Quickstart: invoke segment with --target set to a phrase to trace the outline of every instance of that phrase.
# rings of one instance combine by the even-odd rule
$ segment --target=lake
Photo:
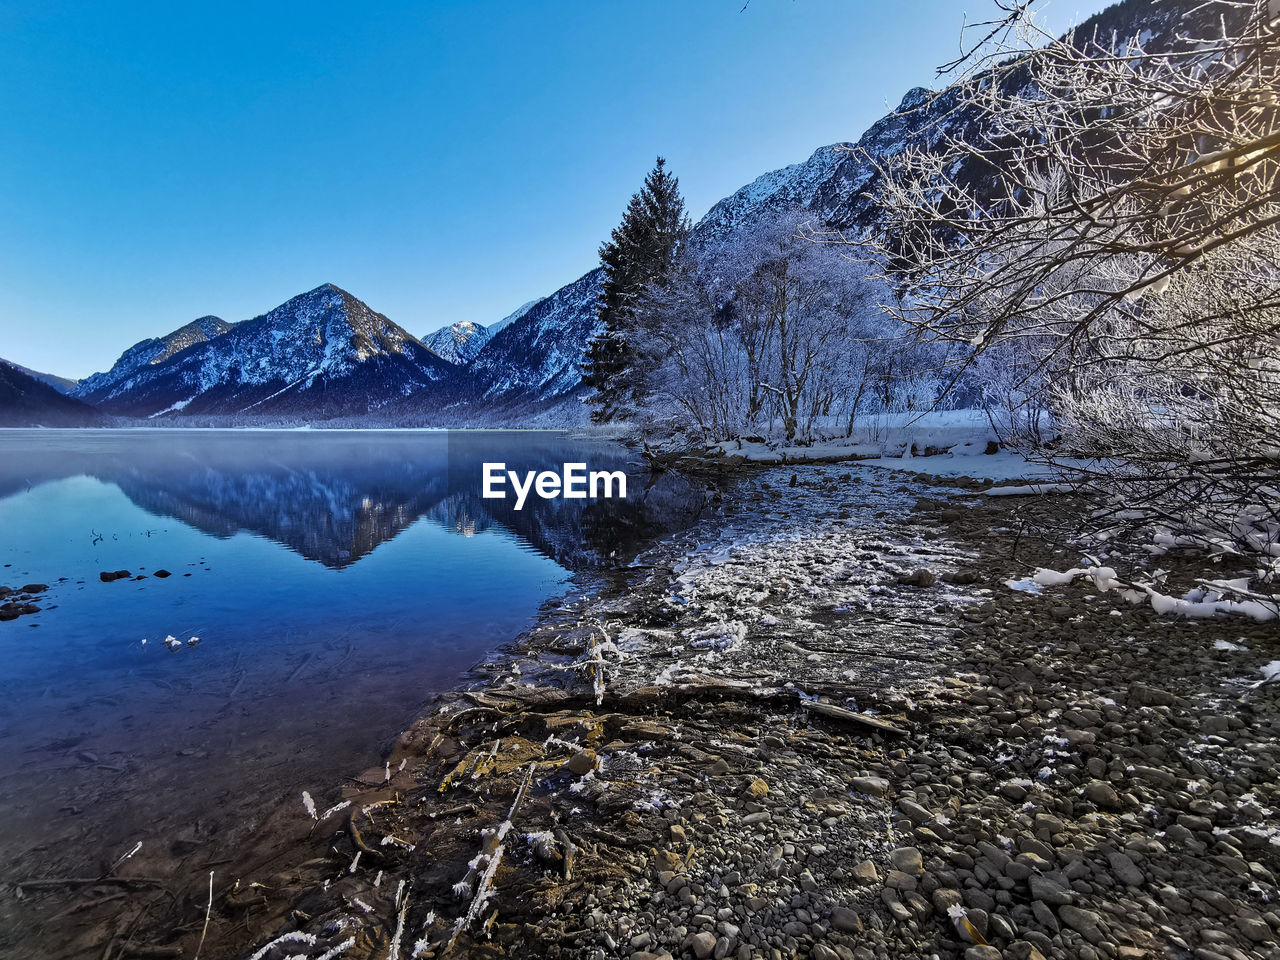
[[[33,600],[39,612],[0,623],[0,818],[0,879],[96,874],[141,841],[176,857],[197,848],[211,856],[227,823],[307,788],[316,793],[379,763],[380,744],[408,725],[435,693],[458,684],[474,663],[530,626],[542,605],[562,594],[574,574],[609,568],[626,559],[650,538],[694,520],[703,505],[698,488],[670,475],[652,483],[625,448],[546,433],[375,431],[69,431],[0,430],[0,585],[48,584]],[[523,510],[481,496],[482,462],[505,461],[511,469],[554,469],[571,460],[630,473],[627,500],[528,500]],[[129,572],[106,583],[101,573]]]

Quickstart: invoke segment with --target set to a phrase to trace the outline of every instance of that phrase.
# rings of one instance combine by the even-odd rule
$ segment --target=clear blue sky
[[[753,0],[744,12],[741,0],[463,0],[409,3],[76,2],[7,0],[0,13],[0,357],[74,378],[108,367],[126,347],[205,314],[245,320],[323,282],[335,282],[419,336],[455,320],[495,321],[526,300],[549,293],[595,265],[596,251],[659,152],[667,157],[696,219],[719,199],[768,170],[803,159],[820,145],[856,138],[910,87],[934,83],[934,67],[955,54],[964,13],[987,15],[986,0]],[[1059,30],[1108,5],[1104,0],[1053,0],[1045,9],[1046,23]]]

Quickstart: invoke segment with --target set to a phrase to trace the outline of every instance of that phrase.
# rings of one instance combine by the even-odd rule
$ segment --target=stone
[[[965,960],[1002,960],[1002,953],[996,948],[989,945],[974,945],[965,950]]]
[[[933,819],[932,813],[917,803],[909,799],[903,798],[898,801],[898,809],[914,824],[918,826],[926,824]]]
[[[1144,875],[1132,859],[1126,853],[1116,852],[1108,855],[1108,861],[1112,874],[1122,883],[1128,886],[1136,887],[1141,886],[1145,879]]]
[[[565,769],[575,776],[581,777],[595,770],[596,764],[596,755],[594,750],[586,749],[576,752],[565,764]]]
[[[899,582],[904,585],[914,586],[923,588],[934,585],[937,581],[937,575],[931,570],[925,567],[921,567],[902,577]]]
[[[1015,940],[1004,950],[1003,957],[1007,960],[1045,960],[1044,955],[1030,942],[1026,940]]]
[[[1069,905],[1059,907],[1058,914],[1060,921],[1083,936],[1090,944],[1096,944],[1103,940],[1104,936],[1099,924],[1099,917],[1094,913],[1084,909]]]
[[[1030,892],[1033,899],[1055,906],[1070,904],[1074,898],[1070,890],[1044,876],[1031,876],[1028,882]]]
[[[1265,922],[1255,918],[1242,917],[1237,920],[1237,927],[1243,935],[1249,940],[1256,943],[1263,942],[1274,939],[1271,929]]]
[[[916,847],[901,847],[890,852],[890,860],[896,870],[915,877],[923,872],[923,862],[921,852]]]
[[[172,572],[162,568],[154,571],[153,575],[154,577],[163,579],[172,576]]]
[[[729,764],[722,758],[717,758],[706,768],[705,772],[710,776],[720,776],[728,773],[730,770]]]
[[[756,799],[762,798],[768,794],[769,788],[766,782],[759,778],[754,778],[748,783],[744,789],[743,795]]]
[[[129,578],[132,574],[127,570],[117,570],[119,571],[109,572],[104,571],[99,574],[100,581],[104,583],[108,583],[123,579]]]
[[[1109,784],[1104,781],[1095,780],[1085,785],[1083,792],[1087,799],[1103,810],[1118,810],[1123,808],[1124,804],[1116,790]]]
[[[831,913],[831,924],[835,929],[846,932],[857,932],[861,930],[863,925],[859,914],[850,908],[843,906],[836,906]]]
[[[1021,784],[1012,782],[1006,782],[999,787],[1000,794],[1012,802],[1019,803],[1025,800],[1028,795],[1028,791],[1026,787]]]
[[[689,942],[689,946],[698,960],[708,960],[714,953],[718,938],[711,932],[704,931],[692,935]]]
[[[901,891],[914,891],[917,887],[917,881],[915,876],[899,870],[890,870],[887,874],[885,880],[885,886]]]
[[[948,915],[952,907],[959,907],[962,903],[962,898],[959,891],[951,888],[939,888],[933,892],[931,899],[935,910],[942,915]]]
[[[1034,918],[1039,925],[1054,934],[1057,934],[1060,928],[1058,920],[1056,916],[1048,905],[1038,900],[1034,900],[1031,905]]]
[[[853,868],[854,877],[861,882],[866,883],[873,883],[878,882],[879,876],[878,872],[873,862],[869,860],[864,860]]]
[[[888,793],[890,785],[886,779],[872,776],[858,777],[852,779],[849,784],[851,791],[878,798],[884,797]]]
[[[1134,682],[1129,686],[1128,696],[1129,700],[1135,703],[1146,706],[1173,706],[1179,703],[1179,698],[1167,691],[1141,682]]]

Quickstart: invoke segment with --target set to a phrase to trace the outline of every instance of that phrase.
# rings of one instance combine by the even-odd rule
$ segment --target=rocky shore
[[[1078,585],[1025,593],[1006,586],[1040,567],[1065,568],[1079,560],[1069,544],[1044,536],[1054,518],[1082,508],[1068,498],[984,498],[982,480],[945,481],[845,464],[765,469],[735,486],[718,517],[652,548],[622,574],[570,596],[534,630],[479,670],[474,688],[449,695],[348,783],[284,801],[211,876],[97,927],[88,911],[75,935],[93,955],[300,958],[526,957],[870,960],[874,958],[1264,958],[1280,953],[1278,684],[1260,684],[1259,667],[1279,657],[1276,626],[1239,619],[1181,622]],[[146,861],[120,864],[112,883],[146,880]]]

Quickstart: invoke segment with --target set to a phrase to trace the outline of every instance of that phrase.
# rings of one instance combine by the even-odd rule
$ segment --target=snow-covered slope
[[[205,316],[191,322],[164,336],[142,341],[127,349],[108,371],[94,374],[78,383],[70,393],[90,403],[96,403],[113,395],[122,384],[128,381],[140,370],[163,362],[186,348],[215,338],[231,330],[234,326],[214,316]]]
[[[454,365],[465,365],[473,359],[493,335],[492,328],[470,321],[460,321],[444,327],[423,338],[421,342],[438,356]]]
[[[488,330],[491,336],[494,335],[525,315],[531,309],[540,303],[544,298],[538,298],[529,301],[522,305],[510,314],[497,322],[487,325],[486,329]]]
[[[131,416],[154,417],[168,414],[242,416],[294,416],[309,419],[369,413],[447,376],[453,368],[401,328],[337,286],[327,284],[292,299],[264,315],[238,324],[221,336],[189,346],[161,362],[142,367],[96,396],[102,409]]]

